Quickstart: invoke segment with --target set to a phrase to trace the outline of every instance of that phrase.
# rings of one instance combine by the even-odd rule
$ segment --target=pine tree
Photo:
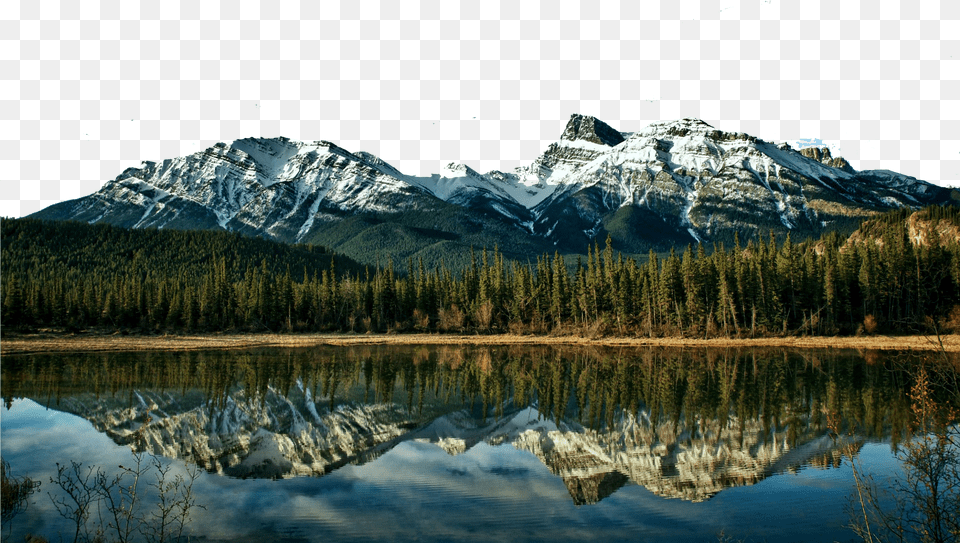
[[[683,285],[680,267],[681,263],[674,250],[671,249],[670,255],[664,262],[659,280],[658,311],[663,317],[664,323],[682,329],[684,325],[684,310],[682,304]]]
[[[3,323],[5,327],[16,327],[25,324],[25,302],[23,289],[18,277],[14,276],[5,280],[3,314]]]
[[[568,297],[567,272],[563,258],[558,252],[555,252],[553,259],[553,279],[551,293],[551,313],[553,317],[554,326],[557,327],[561,325],[567,317],[569,304]]]

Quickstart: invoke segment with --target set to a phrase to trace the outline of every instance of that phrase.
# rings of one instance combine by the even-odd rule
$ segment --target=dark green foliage
[[[3,327],[59,326],[64,327],[102,326],[145,331],[509,331],[522,334],[561,331],[592,334],[720,336],[896,332],[901,333],[960,329],[960,248],[955,238],[931,236],[919,246],[911,239],[910,224],[957,227],[960,217],[956,208],[928,208],[913,215],[898,210],[863,224],[858,235],[847,240],[835,233],[800,243],[771,236],[742,245],[735,235],[730,248],[687,245],[683,253],[651,254],[642,263],[617,251],[615,238],[588,246],[586,259],[558,253],[519,257],[525,246],[476,250],[464,246],[453,263],[445,261],[443,245],[464,243],[439,224],[411,215],[421,226],[381,223],[372,218],[343,221],[344,239],[361,240],[371,256],[391,238],[410,243],[402,255],[383,253],[375,267],[365,268],[316,246],[292,246],[225,233],[142,230],[27,220],[3,220]],[[614,227],[628,228],[631,219],[625,215]]]
[[[358,391],[372,401],[413,397],[414,405],[428,403],[430,393],[455,405],[460,398],[465,404],[486,405],[492,410],[535,404],[544,418],[573,419],[595,430],[610,426],[609,415],[646,409],[653,424],[673,419],[697,426],[701,423],[682,419],[682,415],[722,421],[735,412],[741,421],[764,417],[764,423],[779,427],[798,426],[790,436],[792,448],[798,433],[822,434],[828,423],[825,413],[839,414],[846,430],[856,425],[865,436],[900,435],[911,420],[909,390],[913,365],[877,352],[869,365],[856,353],[815,350],[799,354],[776,349],[691,349],[661,348],[644,350],[534,346],[508,350],[487,346],[446,347],[435,349],[390,346],[376,349],[317,347],[284,350],[282,354],[272,350],[79,353],[66,358],[60,354],[10,357],[3,365],[0,391],[4,398],[28,397],[49,406],[60,398],[74,395],[119,396],[129,388],[175,392],[193,389],[203,391],[212,406],[221,406],[240,388],[249,398],[262,398],[270,389],[284,395],[300,386],[320,397],[330,396],[330,405],[357,400]],[[955,391],[945,382],[931,390],[937,400],[947,402]]]
[[[665,246],[681,246],[695,241],[692,236],[677,224],[668,224],[662,216],[646,208],[635,206],[623,206],[613,213],[606,216],[602,223],[603,230],[612,237],[614,249],[629,254],[644,254],[651,249],[660,250]]]
[[[433,269],[442,262],[453,270],[463,270],[469,263],[470,247],[501,247],[509,259],[524,260],[530,254],[538,254],[548,249],[547,242],[503,221],[502,217],[471,211],[449,204],[438,204],[435,208],[425,211],[409,211],[384,215],[348,215],[337,221],[316,226],[303,241],[323,245],[365,264],[386,266],[387,261],[392,261],[397,271],[407,271],[405,267],[410,259],[423,259],[428,268]]]
[[[364,268],[352,260],[316,246],[284,244],[222,232],[202,231],[133,230],[104,225],[5,218],[0,225],[2,248],[3,328],[27,325],[80,327],[100,324],[118,328],[224,329],[245,321],[239,313],[248,297],[257,292],[244,288],[250,279],[262,276],[268,283],[289,270],[291,280],[301,284],[334,267],[338,274],[360,275]]]
[[[151,276],[175,277],[184,273],[186,279],[197,279],[205,276],[218,259],[223,259],[228,280],[241,279],[250,266],[265,262],[270,266],[269,271],[273,273],[283,272],[287,267],[294,271],[297,280],[302,280],[304,269],[328,268],[334,254],[323,246],[289,245],[227,232],[142,229],[129,229],[98,224],[90,225],[84,223],[44,221],[32,219],[3,219],[0,231],[3,246],[4,274],[17,270],[50,272],[75,269],[103,273],[121,272],[141,280]],[[359,273],[364,267],[341,256],[335,256],[340,272]]]

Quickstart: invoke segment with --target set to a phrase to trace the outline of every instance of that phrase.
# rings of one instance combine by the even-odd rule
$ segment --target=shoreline
[[[593,339],[576,336],[545,336],[500,334],[490,335],[420,334],[247,334],[162,336],[106,335],[89,334],[73,335],[41,333],[0,338],[0,355],[48,353],[149,351],[164,350],[217,350],[262,347],[307,347],[323,345],[344,346],[387,345],[553,345],[617,347],[697,347],[701,348],[756,347],[781,347],[803,349],[912,350],[936,352],[941,348],[935,336],[890,336],[830,337],[818,336],[741,339],[727,338],[698,339],[677,337],[652,338],[626,337],[609,337]],[[940,337],[944,351],[960,353],[960,335],[945,335]]]

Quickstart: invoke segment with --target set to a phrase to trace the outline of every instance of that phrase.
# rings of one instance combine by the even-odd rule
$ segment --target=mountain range
[[[197,463],[212,473],[245,478],[321,477],[346,465],[370,463],[407,440],[434,444],[455,457],[482,443],[513,446],[536,456],[555,475],[562,478],[576,505],[596,503],[628,484],[639,484],[659,496],[697,502],[707,500],[727,488],[754,484],[773,474],[795,470],[805,464],[823,466],[848,439],[838,443],[810,428],[791,438],[786,427],[772,429],[760,418],[698,421],[689,428],[685,422],[651,421],[649,411],[618,416],[611,427],[597,431],[570,420],[549,420],[534,406],[513,406],[498,419],[477,418],[469,409],[450,410],[424,424],[404,406],[393,403],[359,405],[343,404],[328,410],[325,400],[312,397],[310,389],[299,386],[285,394],[270,388],[263,398],[251,398],[240,391],[227,397],[219,407],[203,401],[203,395],[194,390],[186,393],[133,390],[129,397],[98,397],[90,393],[65,397],[51,407],[85,417],[97,430],[121,445],[137,443],[151,454]],[[809,428],[808,414],[801,425]]]
[[[348,151],[328,141],[298,142],[283,138],[250,138],[217,144],[199,153],[129,168],[90,196],[56,204],[31,215],[43,219],[106,223],[133,228],[228,230],[285,242],[323,245],[365,263],[390,260],[401,264],[411,257],[458,267],[467,264],[470,248],[499,247],[506,256],[523,259],[543,253],[583,254],[587,245],[611,237],[615,249],[631,255],[699,242],[732,242],[736,233],[743,242],[772,232],[800,239],[834,230],[851,233],[862,218],[891,209],[960,201],[960,193],[887,170],[857,170],[825,148],[810,147],[797,150],[743,133],[723,132],[696,118],[653,124],[636,133],[620,132],[595,117],[573,114],[559,139],[529,165],[509,172],[493,171],[481,174],[466,165],[453,163],[432,176],[406,175],[373,154]]]

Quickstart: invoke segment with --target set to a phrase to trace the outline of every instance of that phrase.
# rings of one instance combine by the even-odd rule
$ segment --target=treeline
[[[644,263],[614,253],[609,238],[604,249],[595,244],[570,268],[562,255],[542,255],[529,262],[508,262],[497,249],[471,252],[469,265],[457,273],[442,265],[427,270],[421,262],[409,262],[407,275],[396,274],[393,267],[344,269],[325,252],[322,262],[299,262],[267,257],[248,258],[229,253],[212,240],[208,245],[184,241],[203,232],[122,231],[133,247],[141,234],[178,246],[178,253],[131,274],[131,262],[144,257],[121,243],[93,260],[61,258],[57,239],[93,226],[20,220],[3,220],[3,327],[42,326],[88,327],[99,326],[147,331],[375,331],[567,333],[639,335],[740,336],[793,334],[912,333],[960,323],[960,249],[955,238],[942,244],[938,235],[926,235],[920,245],[911,241],[906,213],[895,212],[869,224],[868,235],[846,239],[835,233],[801,243],[771,238],[732,247],[699,245],[661,257],[652,252]],[[917,213],[931,233],[960,224],[957,208],[932,207]],[[217,233],[225,239],[246,239]]]

